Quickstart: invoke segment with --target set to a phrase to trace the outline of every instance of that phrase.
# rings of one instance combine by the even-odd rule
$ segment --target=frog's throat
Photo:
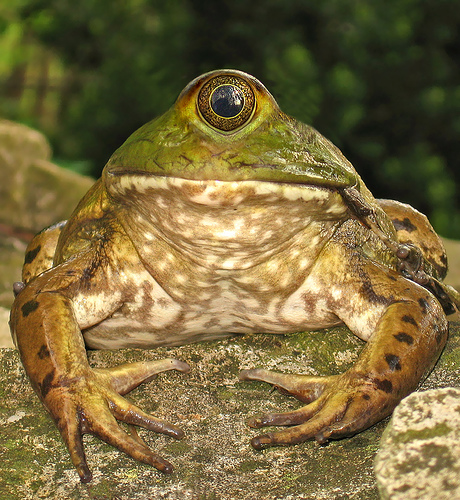
[[[155,245],[155,252],[159,253],[156,242],[160,241],[171,251],[177,252],[201,265],[224,269],[241,269],[250,267],[284,251],[300,239],[304,248],[319,248],[318,241],[326,239],[347,216],[348,209],[339,192],[321,187],[252,181],[199,181],[172,177],[140,176],[117,176],[110,186],[109,193],[113,198],[120,221],[140,253],[147,252],[149,246]]]

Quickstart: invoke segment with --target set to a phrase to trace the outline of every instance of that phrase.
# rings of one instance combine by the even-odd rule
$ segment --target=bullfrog
[[[340,375],[322,377],[280,373],[257,368],[241,371],[241,381],[262,380],[303,402],[297,410],[253,416],[247,423],[253,428],[282,427],[254,437],[251,442],[255,449],[314,440],[321,443],[355,434],[388,416],[402,398],[414,390],[439,357],[448,337],[447,315],[458,301],[454,291],[441,282],[448,268],[442,243],[423,214],[400,202],[375,199],[342,152],[313,128],[283,114],[269,91],[255,78],[237,70],[219,70],[199,76],[184,89],[171,109],[133,133],[108,161],[101,176],[68,219],[40,232],[27,247],[22,279],[13,286],[16,296],[10,319],[12,335],[33,388],[56,423],[82,482],[92,480],[81,437],[88,432],[131,456],[168,474],[174,467],[155,453],[137,435],[123,431],[118,421],[176,438],[184,436],[180,427],[145,412],[122,397],[139,384],[166,370],[190,371],[188,363],[174,359],[136,362],[110,368],[91,368],[85,349],[153,348],[221,338],[234,334],[287,334],[344,324],[367,344],[352,367]]]

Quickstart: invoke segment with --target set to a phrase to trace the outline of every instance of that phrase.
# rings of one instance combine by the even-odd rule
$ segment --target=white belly
[[[317,297],[318,291],[307,290],[305,284],[286,297],[278,292],[255,295],[226,281],[222,281],[217,285],[211,286],[207,293],[196,293],[195,301],[191,296],[189,302],[174,301],[164,292],[146,302],[144,297],[138,296],[139,301],[125,304],[122,309],[100,323],[84,331],[85,340],[89,348],[107,349],[129,347],[151,347],[181,345],[194,342],[221,338],[234,334],[261,333],[292,333],[336,325],[341,322],[336,316],[328,312],[326,303]]]

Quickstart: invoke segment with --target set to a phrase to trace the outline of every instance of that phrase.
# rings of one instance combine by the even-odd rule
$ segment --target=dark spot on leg
[[[25,317],[26,317],[33,312],[39,307],[39,303],[38,302],[34,300],[27,301],[29,302],[24,303],[21,309],[24,318]]]
[[[392,221],[396,231],[404,230],[410,233],[416,230],[417,230],[417,226],[413,225],[409,218],[405,217],[407,218],[401,219],[393,219]]]
[[[418,301],[419,304],[421,308],[423,313],[426,313],[427,311],[428,305],[428,301],[426,299],[422,298],[421,297]]]
[[[405,315],[401,318],[403,322],[409,323],[417,327],[418,326],[414,318],[410,315]]]
[[[445,328],[442,328],[435,324],[433,328],[434,328],[435,334],[435,339],[438,345],[442,343],[448,332],[443,329]]]
[[[370,399],[370,395],[368,394],[363,394],[363,399],[368,400]]]
[[[28,251],[25,256],[25,260],[24,262],[25,264],[29,264],[33,262],[37,255],[40,251],[41,249],[41,245],[38,245],[37,247],[32,250]]]
[[[21,282],[14,282],[13,285],[13,292],[15,296],[16,297],[25,287],[25,283]]]
[[[397,371],[401,370],[400,358],[397,356],[393,354],[385,354],[385,359],[391,371]]]
[[[54,370],[53,370],[45,376],[43,380],[39,385],[39,390],[42,398],[44,399],[49,392],[53,387],[52,383],[54,378],[55,373]]]
[[[391,393],[393,389],[391,381],[387,379],[381,380],[376,379],[375,381],[374,379],[374,383],[377,389],[384,391],[386,393]]]
[[[50,353],[46,345],[42,345],[38,353],[38,357],[41,359],[42,359],[46,358],[50,356]]]
[[[393,281],[397,281],[397,278],[394,276],[390,274],[389,276],[388,274],[388,278]]]
[[[399,341],[400,342],[406,343],[409,345],[413,344],[413,340],[414,340],[412,336],[404,332],[399,332],[399,333],[394,335],[395,339]]]

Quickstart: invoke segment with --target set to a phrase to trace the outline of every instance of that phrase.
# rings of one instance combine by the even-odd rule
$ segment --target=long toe
[[[173,471],[173,467],[170,463],[153,452],[146,445],[134,438],[119,427],[115,420],[112,422],[105,422],[104,427],[97,424],[92,426],[92,433],[107,443],[126,453],[134,459],[152,466],[164,473],[168,474]]]
[[[333,383],[336,377],[335,376],[327,377],[319,377],[306,375],[286,374],[263,369],[251,369],[240,372],[240,380],[253,380],[266,382],[275,386],[280,392],[292,395],[303,402],[308,403],[318,398],[329,384]]]
[[[166,359],[128,363],[109,368],[93,369],[97,374],[105,378],[112,388],[117,392],[122,395],[126,394],[143,382],[150,381],[156,374],[170,370],[175,370],[183,372],[190,372],[190,367],[187,363],[171,358]]]
[[[130,403],[125,399],[120,396],[112,399],[109,404],[112,413],[116,419],[131,425],[136,425],[155,432],[164,434],[177,439],[181,439],[184,435],[184,432],[178,427],[162,419],[160,419],[150,415],[134,405]]]
[[[322,403],[321,401],[316,401],[308,405],[290,412],[274,413],[263,414],[263,415],[250,418],[247,423],[251,428],[260,428],[270,426],[290,426],[302,424],[311,418],[321,409]]]

